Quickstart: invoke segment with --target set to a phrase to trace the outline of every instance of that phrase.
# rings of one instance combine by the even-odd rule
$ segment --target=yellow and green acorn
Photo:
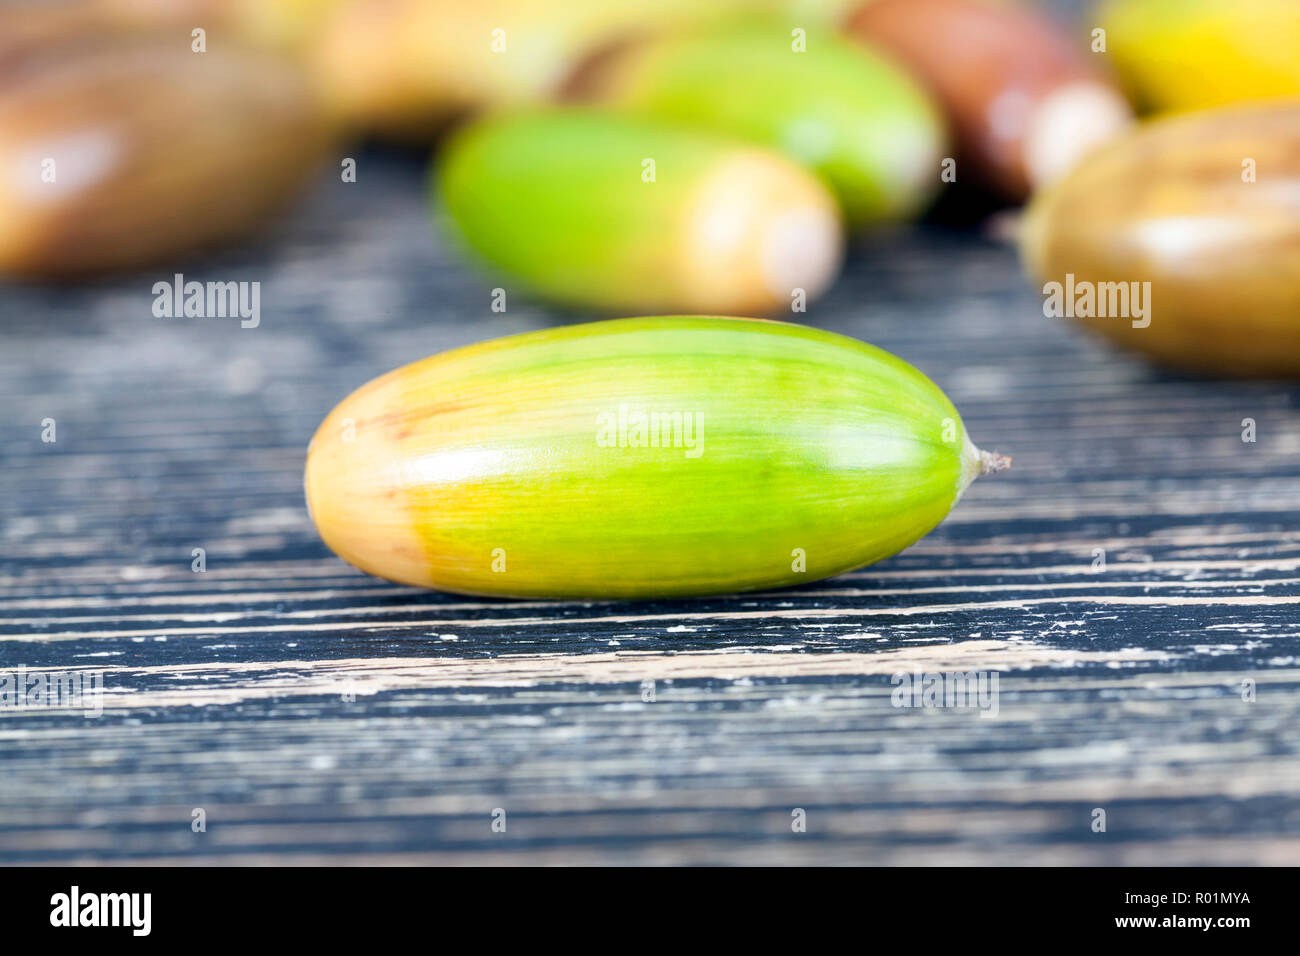
[[[434,182],[437,198],[458,240],[500,275],[537,294],[570,305],[609,310],[768,314],[815,297],[832,281],[841,259],[843,240],[839,210],[832,195],[815,176],[782,155],[723,136],[599,110],[564,108],[492,116],[461,129],[447,144]]]
[[[524,597],[651,598],[781,587],[833,575],[895,554],[941,522],[976,475],[1006,467],[1010,459],[976,450],[952,404],[928,378],[900,359],[854,339],[798,325],[758,320],[686,316],[624,319],[547,329],[456,349],[395,370],[358,389],[324,419],[308,452],[305,481],[308,506],[322,538],[341,557],[365,571],[403,583],[473,594]]]

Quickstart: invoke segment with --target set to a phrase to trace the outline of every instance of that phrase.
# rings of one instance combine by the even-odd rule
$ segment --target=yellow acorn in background
[[[842,4],[833,0],[487,0],[340,0],[315,31],[307,55],[327,100],[340,118],[362,128],[413,139],[426,138],[452,117],[487,108],[540,103],[552,98],[584,57],[620,43],[741,13],[784,11],[811,23],[833,16]]]
[[[297,51],[343,0],[87,0],[81,4],[66,4],[63,8],[72,16],[101,18],[105,23],[118,27],[154,29],[175,29],[184,37],[200,29],[218,45],[230,39],[282,51]]]
[[[1096,26],[1105,30],[1107,46],[1127,90],[1141,109],[1157,112],[1205,108],[1230,103],[1300,95],[1300,5],[1294,0],[1107,0],[1095,11]]]

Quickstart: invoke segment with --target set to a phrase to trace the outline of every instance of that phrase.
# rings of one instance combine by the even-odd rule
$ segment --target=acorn
[[[270,213],[285,203],[323,159],[332,138],[300,71],[274,57],[225,45],[198,54],[186,38],[150,33],[109,34],[80,30],[41,37],[39,41],[0,49],[0,200],[0,274],[33,278],[69,277],[146,266],[257,231]]]
[[[508,291],[511,283],[558,302],[597,309],[765,313],[791,309],[819,294],[833,279],[842,255],[841,227],[835,199],[813,175],[781,155],[711,134],[593,110],[571,108],[495,116],[461,129],[447,144],[434,186],[457,241],[493,268]]]
[[[116,23],[127,27],[180,29],[186,37],[192,29],[203,28],[215,43],[223,43],[230,39],[287,51],[295,50],[343,0],[88,0],[80,5]]]
[[[1300,95],[1300,10],[1294,0],[1113,0],[1100,4],[1095,16],[1096,25],[1105,30],[1109,51],[1126,88],[1141,108],[1157,112],[1197,109],[1237,102]]]
[[[402,583],[468,594],[535,598],[657,598],[781,587],[835,575],[896,553],[940,523],[976,475],[1005,468],[1010,459],[976,449],[948,398],[918,370],[888,353],[848,337],[797,325],[752,319],[682,316],[611,320],[526,333],[438,354],[378,377],[343,400],[323,421],[308,450],[304,482],[308,508],[325,543],[346,561],[371,574]]]
[[[1093,331],[1169,365],[1200,372],[1249,376],[1300,376],[1300,104],[1294,101],[1223,108],[1157,120],[1094,156],[1032,203],[1021,224],[1021,251],[1029,273],[1044,284],[1045,312],[1075,317]]]
[[[780,151],[816,172],[834,192],[850,225],[907,218],[923,206],[939,186],[944,143],[942,119],[927,93],[898,67],[863,46],[841,38],[830,29],[788,28],[780,21],[761,19],[627,43],[586,63],[571,80],[569,92],[641,116],[728,133]]]
[[[945,109],[960,151],[955,176],[960,181],[962,167],[969,163],[977,178],[1010,200],[1022,200],[1033,189],[1060,177],[1093,148],[1123,132],[1132,121],[1131,109],[1083,38],[1077,42],[1051,21],[1022,6],[971,0],[868,0],[847,18],[845,26],[850,35],[869,41],[913,70],[937,97]]]
[[[333,116],[356,126],[406,140],[426,139],[452,119],[487,109],[536,105],[552,100],[578,62],[594,51],[665,30],[678,29],[742,11],[786,9],[792,0],[563,0],[338,0],[322,17],[307,44],[307,57]]]

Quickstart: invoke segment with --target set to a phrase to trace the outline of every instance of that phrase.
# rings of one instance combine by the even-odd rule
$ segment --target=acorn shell
[[[332,138],[304,77],[293,66],[267,54],[223,45],[203,53],[192,52],[188,35],[72,30],[9,46],[0,43],[0,167],[0,273],[32,278],[60,278],[142,267],[170,261],[188,252],[252,234],[303,185],[325,156]]]
[[[790,310],[793,303],[812,299],[833,280],[843,253],[839,212],[832,196],[813,175],[785,157],[724,137],[591,109],[556,109],[496,116],[465,127],[447,144],[435,183],[437,199],[460,243],[488,266],[507,293],[519,288],[565,304],[620,311],[669,311],[759,314]]]
[[[829,28],[806,30],[795,40],[785,25],[760,18],[757,23],[735,24],[631,44],[602,58],[580,77],[584,95],[639,115],[725,132],[780,151],[819,174],[836,195],[850,225],[901,219],[919,211],[938,188],[945,138],[940,113],[927,94],[903,70],[870,49],[837,36]]]
[[[668,597],[785,586],[832,575],[890,556],[925,534],[945,516],[977,472],[1003,467],[1007,460],[975,450],[948,398],[918,370],[886,352],[847,337],[791,324],[736,318],[658,317],[614,320],[527,333],[442,353],[388,373],[355,391],[325,418],[308,452],[305,480],[307,503],[322,538],[341,557],[365,571],[400,582],[470,594],[528,597]]]
[[[1232,107],[1158,120],[1085,162],[1064,181],[1036,198],[1022,222],[1021,249],[1028,270],[1040,282],[1072,285],[1083,292],[1102,283],[1150,283],[1145,317],[1077,317],[1091,330],[1170,365],[1217,375],[1300,376],[1300,102]]]
[[[1108,51],[1127,90],[1142,109],[1158,112],[1198,109],[1238,102],[1300,96],[1300,10],[1294,0],[1111,0],[1100,5],[1092,19],[1106,32]]]
[[[1021,200],[1034,189],[1058,178],[1092,149],[1124,132],[1133,117],[1127,101],[1104,70],[1102,57],[1089,52],[1086,33],[1073,37],[1030,6],[1017,3],[992,3],[985,0],[865,0],[846,22],[848,33],[872,43],[907,66],[943,104],[958,146],[957,182],[977,177],[1010,200]]]

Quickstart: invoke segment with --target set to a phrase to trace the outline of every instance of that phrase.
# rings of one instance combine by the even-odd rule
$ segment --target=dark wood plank
[[[1295,385],[1194,380],[1154,370],[1046,317],[1007,247],[967,234],[911,228],[860,240],[841,281],[804,319],[879,344],[921,367],[951,395],[980,444],[1015,455],[1013,471],[977,483],[944,525],[901,556],[833,580],[766,594],[636,604],[483,601],[393,586],[348,569],[318,542],[302,505],[301,472],[307,439],[330,406],[374,374],[442,348],[573,319],[512,295],[507,314],[489,311],[492,285],[445,250],[424,217],[421,164],[406,157],[364,154],[356,185],[326,183],[266,244],[182,267],[188,278],[262,281],[263,324],[153,318],[150,274],[76,290],[0,288],[0,668],[104,674],[104,714],[0,707],[0,861],[9,862],[1230,863],[1300,863],[1300,409]],[[997,671],[998,710],[893,707],[895,673]],[[57,420],[57,443],[40,441],[42,419]],[[189,570],[194,547],[206,549],[207,572]],[[206,810],[207,832],[191,832],[192,809]],[[1242,418],[1256,420],[1257,442],[1242,442]],[[507,832],[491,831],[493,809],[506,809]],[[807,832],[791,832],[794,809],[807,811]],[[1107,811],[1107,832],[1092,831],[1095,808]]]

